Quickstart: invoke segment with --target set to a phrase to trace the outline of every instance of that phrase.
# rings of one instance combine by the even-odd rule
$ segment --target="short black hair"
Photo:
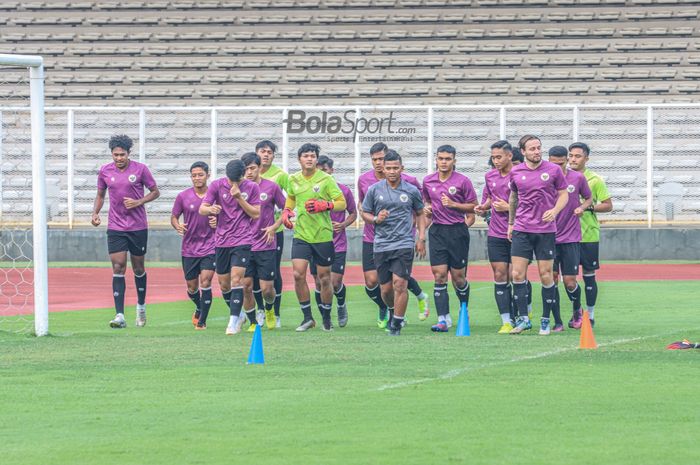
[[[323,155],[318,158],[317,163],[318,166],[327,166],[332,169],[334,165],[334,160],[325,155]]]
[[[300,158],[303,153],[308,152],[315,152],[317,158],[320,154],[320,147],[316,144],[308,143],[304,143],[298,150],[298,158]]]
[[[453,157],[456,157],[456,150],[453,146],[449,145],[442,145],[437,148],[436,153],[445,152],[443,153],[448,153],[452,154]]]
[[[390,149],[388,149],[385,154],[384,162],[395,161],[399,161],[402,165],[402,159],[398,152],[394,150]]]
[[[532,135],[525,135],[520,138],[518,145],[521,150],[525,149],[525,147],[526,143],[532,140],[536,140],[540,142],[541,142],[540,138],[536,136]]]
[[[520,149],[516,147],[512,149],[512,161],[515,162],[519,162],[523,163],[524,161],[524,157]]]
[[[235,159],[228,162],[226,166],[226,175],[230,182],[239,182],[243,176],[245,172],[245,166],[243,162],[239,159]]]
[[[111,151],[118,147],[124,149],[129,154],[133,144],[133,140],[127,135],[122,134],[120,135],[115,135],[110,138],[109,143],[109,147],[110,151]]]
[[[374,153],[376,153],[382,151],[386,153],[389,150],[386,144],[382,142],[377,142],[370,147],[369,152],[370,155]]]
[[[491,145],[490,148],[491,150],[496,149],[501,149],[506,152],[513,152],[513,148],[509,141],[505,140],[499,140]]]
[[[252,164],[255,164],[259,166],[261,165],[261,160],[259,156],[254,152],[248,152],[241,156],[241,160],[243,163],[245,167],[246,167]]]
[[[548,154],[551,157],[567,157],[568,153],[568,151],[566,147],[562,146],[554,146],[549,149]]]
[[[267,148],[271,149],[273,153],[277,153],[277,146],[272,142],[268,140],[262,140],[256,144],[255,149],[256,152],[261,149],[263,148]]]
[[[495,168],[495,166],[491,157],[490,155],[488,158],[488,159],[487,163],[489,167],[494,168]]]
[[[573,142],[568,148],[569,153],[572,149],[573,149],[577,148],[582,149],[585,155],[589,156],[590,153],[590,149],[588,145],[582,142]]]
[[[206,174],[209,174],[209,167],[207,163],[202,161],[197,161],[192,164],[190,168],[190,173],[193,169],[197,168],[201,168]]]

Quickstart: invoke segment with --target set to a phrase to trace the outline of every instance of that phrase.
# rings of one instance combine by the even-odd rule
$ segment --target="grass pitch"
[[[496,335],[499,323],[490,283],[472,283],[471,338],[429,332],[433,319],[419,323],[411,296],[408,325],[399,338],[390,338],[374,324],[376,313],[361,287],[349,289],[350,326],[327,334],[318,329],[300,335],[293,330],[302,318],[291,293],[285,293],[281,330],[263,331],[266,365],[245,366],[252,335],[223,336],[227,318],[222,299],[215,300],[207,332],[195,332],[190,324],[191,302],[148,305],[148,327],[135,329],[133,306],[127,310],[128,329],[112,331],[107,324],[114,313],[109,309],[51,314],[51,337],[38,338],[0,331],[0,447],[2,464],[304,464],[631,464],[692,463],[700,459],[697,441],[699,402],[696,384],[700,351],[666,351],[665,344],[683,337],[698,338],[696,282],[601,283],[595,330],[599,350],[578,351],[578,330],[542,337],[534,330],[523,336]],[[535,293],[535,315],[541,309],[538,289]]]

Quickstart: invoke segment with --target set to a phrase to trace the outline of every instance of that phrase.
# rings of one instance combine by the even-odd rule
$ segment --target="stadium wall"
[[[601,260],[700,260],[700,228],[656,228],[652,229],[632,228],[602,228],[601,233]],[[51,229],[49,233],[49,261],[108,261],[106,234],[104,230],[75,229],[77,230]],[[181,239],[174,230],[157,230],[149,231],[149,239],[147,261],[179,261]],[[486,260],[486,229],[477,228],[471,230],[470,260]],[[361,229],[349,229],[348,234],[348,249],[347,260],[352,261],[361,261]],[[286,230],[285,257],[289,257],[289,248],[291,244],[291,232]]]

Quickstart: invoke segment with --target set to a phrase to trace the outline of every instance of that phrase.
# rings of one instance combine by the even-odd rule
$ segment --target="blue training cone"
[[[264,364],[264,355],[263,350],[262,337],[260,325],[256,325],[248,359],[246,364]]]
[[[470,330],[468,312],[467,308],[466,303],[462,303],[456,332],[456,336],[470,336]]]

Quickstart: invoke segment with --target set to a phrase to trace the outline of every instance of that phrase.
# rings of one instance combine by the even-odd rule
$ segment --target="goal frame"
[[[47,246],[47,224],[45,170],[45,126],[44,103],[44,69],[42,56],[0,54],[0,66],[6,66],[27,67],[29,71],[30,92],[31,129],[32,175],[32,193],[33,197],[32,216],[33,269],[34,279],[34,331],[36,336],[46,336],[49,330],[48,311],[48,269]]]

